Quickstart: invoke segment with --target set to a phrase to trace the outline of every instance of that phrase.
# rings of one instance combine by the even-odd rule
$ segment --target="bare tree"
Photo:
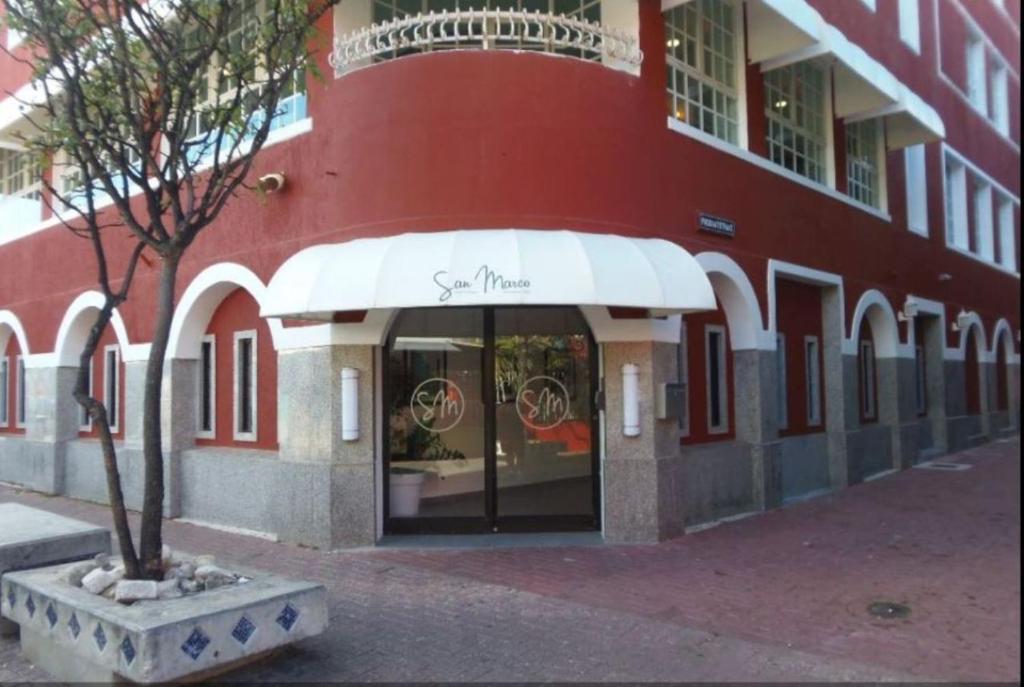
[[[255,158],[271,132],[283,100],[304,86],[308,74],[316,75],[316,23],[338,0],[2,0],[7,25],[20,32],[28,53],[17,58],[30,64],[40,97],[22,99],[32,129],[22,137],[25,149],[39,161],[45,200],[68,229],[88,241],[96,262],[98,282],[104,301],[83,348],[74,396],[99,430],[116,532],[129,578],[160,577],[164,486],[160,412],[165,357],[174,309],[178,267],[187,250],[245,184]],[[153,336],[146,372],[143,408],[144,492],[138,553],[133,545],[107,412],[89,388],[89,363],[116,307],[127,301],[139,261],[160,264]]]

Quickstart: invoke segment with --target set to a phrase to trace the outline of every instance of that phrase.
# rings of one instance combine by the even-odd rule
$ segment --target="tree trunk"
[[[79,369],[73,394],[76,400],[87,412],[98,430],[106,477],[108,493],[115,529],[125,569],[126,578],[133,579],[141,577],[140,563],[134,546],[128,521],[115,449],[105,406],[93,397],[90,385],[90,365],[99,342],[112,316],[113,306],[108,299],[100,311],[91,329],[80,357]]]
[[[161,423],[162,387],[165,357],[174,310],[176,280],[180,256],[173,254],[162,259],[156,316],[156,325],[147,366],[143,407],[143,442],[145,469],[144,495],[140,539],[141,562],[144,576],[153,579],[162,579],[162,524],[164,493],[163,453]]]

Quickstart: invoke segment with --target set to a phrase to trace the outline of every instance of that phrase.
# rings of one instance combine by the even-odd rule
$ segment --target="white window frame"
[[[822,170],[822,177],[817,179],[790,168],[772,158],[772,140],[771,135],[773,122],[807,138],[811,138],[809,128],[796,126],[795,121],[777,113],[766,102],[763,107],[766,120],[765,140],[767,147],[766,159],[781,168],[812,183],[835,189],[835,172],[834,139],[832,109],[832,90],[831,71],[813,60],[785,65],[762,73],[762,78],[766,80],[772,72],[785,69],[812,68],[820,70],[822,77],[822,156],[820,163]],[[764,87],[765,97],[769,94],[767,82]],[[788,93],[787,98],[793,98],[795,93]],[[811,159],[805,153],[804,158]]]
[[[776,332],[776,369],[778,378],[777,389],[777,397],[776,401],[778,405],[777,413],[778,429],[783,430],[788,428],[788,396],[787,377],[786,344],[786,338],[784,333]]]
[[[899,28],[900,39],[912,50],[917,54],[920,54],[921,47],[920,42],[920,31],[919,0],[898,0]]]
[[[684,401],[684,409],[679,421],[679,429],[680,437],[684,438],[690,436],[690,399],[689,370],[688,359],[689,349],[687,335],[687,326],[684,318],[681,317],[680,342],[677,348],[677,379],[683,388],[682,394]]]
[[[927,177],[926,150],[924,143],[908,147],[904,150],[907,221],[908,230],[925,237],[929,235],[928,224]]]
[[[927,415],[928,408],[927,397],[927,381],[926,377],[927,369],[927,365],[924,347],[919,344],[915,346],[915,408],[918,416],[923,416]]]
[[[197,367],[197,392],[196,437],[202,439],[212,439],[216,438],[217,382],[216,366],[217,360],[216,336],[211,333],[202,337],[200,344],[200,354]],[[210,350],[210,375],[208,392],[210,407],[210,430],[204,430],[202,424],[204,405],[204,392],[207,392],[203,379],[203,344],[209,344]]]
[[[116,433],[120,430],[119,419],[121,413],[120,400],[120,387],[121,383],[120,366],[120,350],[117,343],[103,347],[103,402],[108,414],[108,421],[111,433]],[[112,353],[114,362],[113,368],[110,363]],[[110,411],[113,403],[113,412]],[[113,398],[110,397],[113,392]]]
[[[868,340],[861,340],[859,344],[860,358],[859,362],[860,390],[861,394],[860,405],[861,417],[868,420],[877,420],[876,395],[876,372],[874,348],[873,342]]]
[[[233,372],[233,437],[235,441],[241,441],[256,442],[258,433],[258,397],[257,393],[258,385],[258,339],[257,330],[235,331],[233,338],[233,360],[232,364]],[[241,340],[251,340],[250,394],[251,408],[251,431],[247,432],[240,431],[241,407],[239,351]]]
[[[964,251],[969,251],[969,237],[967,197],[967,170],[963,162],[947,153],[943,156],[943,183],[945,226],[945,239],[948,246]]]
[[[92,419],[86,408],[78,405],[79,417],[79,432],[91,432],[93,428],[93,424]],[[90,358],[88,369],[88,381],[87,392],[89,396],[92,396],[94,389],[94,359]]]
[[[880,120],[867,119],[846,124],[847,146],[846,162],[847,184],[847,194],[859,203],[887,212],[887,194],[886,155],[883,126]],[[850,181],[855,177],[852,173],[855,162],[863,157],[864,153],[860,156],[852,155],[850,149],[852,141],[865,148],[865,153],[870,152],[874,168],[870,172],[873,176],[874,184],[865,184],[858,180],[854,182],[856,186],[871,195],[871,199],[858,198]],[[865,135],[869,131],[873,131],[873,138],[869,140]]]
[[[993,218],[993,202],[992,187],[981,178],[972,174],[974,220],[973,224],[974,236],[974,252],[984,260],[995,263],[995,248]]]
[[[1008,70],[1005,64],[998,58],[994,58],[989,77],[990,119],[999,133],[1005,137],[1009,137],[1010,131],[1009,123],[1010,123],[1008,91]]]
[[[704,335],[707,420],[708,434],[723,434],[728,433],[730,424],[729,409],[728,379],[727,368],[728,362],[725,327],[720,325],[706,325]],[[720,424],[715,425],[712,421],[712,398],[711,391],[712,387],[711,368],[710,364],[712,352],[710,343],[712,334],[717,334],[719,338],[719,344],[715,353],[719,356],[718,373],[719,402],[718,407]]]
[[[997,192],[998,204],[998,219],[999,264],[1007,270],[1018,271],[1016,248],[1016,233],[1014,219],[1014,202],[1002,194]]]
[[[821,399],[821,382],[820,341],[818,336],[804,336],[805,376],[805,390],[807,401],[807,424],[811,427],[822,426]]]
[[[26,427],[27,413],[27,389],[25,359],[23,355],[18,355],[15,360],[16,382],[15,405],[15,428],[22,429]]]
[[[6,429],[9,425],[10,417],[10,398],[9,393],[10,371],[10,365],[8,357],[0,357],[0,430]]]
[[[976,110],[988,119],[987,70],[987,52],[984,38],[977,32],[969,30],[966,48],[966,93],[969,101]]]
[[[876,12],[876,0],[861,0],[862,4],[868,8],[872,12]]]

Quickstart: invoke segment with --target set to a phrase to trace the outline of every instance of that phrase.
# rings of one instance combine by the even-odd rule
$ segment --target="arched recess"
[[[851,353],[856,353],[856,348],[863,319],[867,316],[872,332],[876,358],[892,358],[897,357],[899,349],[899,336],[896,316],[887,298],[879,291],[873,289],[864,293],[859,300],[854,311],[851,321],[849,338]]]
[[[764,329],[761,309],[754,289],[746,274],[738,264],[726,255],[715,252],[703,252],[694,257],[708,275],[714,289],[715,295],[724,310],[730,333],[730,342],[732,350],[744,350],[770,348],[774,346]]]
[[[967,346],[968,336],[973,335],[977,337],[975,341],[978,347],[979,362],[985,362],[989,360],[989,350],[984,325],[979,315],[975,312],[971,311],[957,318],[959,320],[964,320],[967,326],[961,326],[960,333],[959,351],[962,357],[966,352]]]
[[[203,270],[189,285],[179,300],[171,325],[167,353],[167,359],[197,359],[200,354],[201,342],[210,319],[223,300],[236,289],[241,288],[248,292],[258,304],[263,305],[266,295],[266,286],[250,269],[235,263],[219,263]],[[267,319],[275,349],[280,348],[284,329],[280,319]]]
[[[103,307],[105,300],[103,295],[97,291],[88,291],[79,295],[68,308],[58,330],[54,351],[57,364],[62,367],[75,367],[79,365],[81,353],[95,320],[95,312]],[[115,309],[112,314],[109,325],[114,333],[123,355],[131,347],[125,326],[119,312]]]
[[[6,348],[10,337],[14,336],[17,342],[19,350],[22,355],[26,356],[31,354],[26,334],[22,325],[18,317],[11,310],[0,310],[0,355]]]
[[[1011,399],[1012,393],[1011,386],[1014,376],[1011,365],[1019,362],[1016,355],[1009,323],[1004,319],[999,319],[993,332],[991,356],[995,363],[995,381],[996,385],[995,406],[995,411],[1010,411],[1012,403]]]

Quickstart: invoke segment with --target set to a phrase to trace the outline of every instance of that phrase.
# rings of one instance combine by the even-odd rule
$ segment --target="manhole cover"
[[[924,469],[946,471],[964,471],[970,469],[972,466],[968,464],[960,463],[945,462],[927,461],[916,465],[913,467],[920,469]]]
[[[908,617],[911,612],[910,606],[903,604],[892,602],[876,602],[868,605],[868,612],[873,616],[888,619],[899,619]]]

